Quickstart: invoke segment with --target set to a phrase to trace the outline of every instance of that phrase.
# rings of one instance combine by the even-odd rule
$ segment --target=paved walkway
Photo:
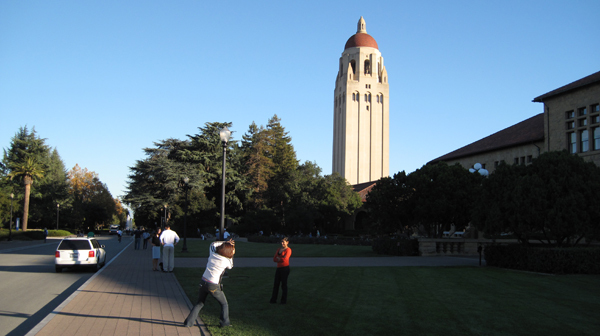
[[[150,253],[136,251],[131,242],[121,253],[116,256],[38,325],[30,331],[29,335],[47,336],[54,335],[74,336],[97,335],[211,335],[198,317],[196,326],[188,329],[182,325],[191,308],[191,303],[180,286],[173,273],[152,272]]]

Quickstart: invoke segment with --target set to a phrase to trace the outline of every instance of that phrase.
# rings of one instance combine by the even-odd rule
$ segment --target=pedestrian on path
[[[44,228],[44,243],[46,243],[48,234],[48,232],[47,228]]]
[[[135,250],[139,250],[140,248],[140,243],[142,235],[142,232],[138,229],[140,228],[136,228],[135,232],[134,230],[135,246]]]
[[[233,257],[235,253],[235,243],[232,239],[228,241],[216,241],[210,244],[210,254],[205,271],[200,284],[198,301],[192,309],[184,322],[185,327],[191,327],[193,326],[200,311],[203,307],[209,293],[221,304],[220,325],[222,327],[230,326],[228,303],[225,295],[223,291],[223,287],[221,281],[225,270],[233,268]]]
[[[289,260],[292,253],[292,249],[288,247],[289,240],[286,236],[281,239],[281,248],[278,248],[274,257],[273,261],[277,263],[277,266],[271,300],[269,302],[273,304],[277,302],[278,293],[280,284],[282,289],[282,295],[280,303],[285,305],[287,301],[288,288],[287,284],[289,273],[290,275]]]
[[[158,267],[160,256],[161,258],[161,242],[160,240],[161,228],[159,228],[154,232],[152,236],[152,249],[153,267],[153,271],[159,271]]]
[[[175,231],[170,230],[170,225],[165,225],[165,231],[162,232],[160,236],[161,243],[163,247],[163,262],[164,272],[172,272],[174,268],[174,247],[179,241],[179,237]]]
[[[147,249],[148,243],[150,236],[151,236],[149,232],[144,228],[142,231],[143,231],[142,237],[143,241],[143,248],[144,250]]]

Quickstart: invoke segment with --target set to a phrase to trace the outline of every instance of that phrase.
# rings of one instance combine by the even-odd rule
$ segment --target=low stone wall
[[[492,240],[484,239],[470,239],[448,238],[419,238],[419,247],[420,255],[425,256],[463,255],[478,255],[477,249],[480,244],[484,245],[492,242]]]

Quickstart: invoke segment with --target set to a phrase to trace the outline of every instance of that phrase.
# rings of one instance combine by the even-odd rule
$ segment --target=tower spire
[[[367,33],[366,29],[366,25],[365,21],[362,16],[358,22],[357,27],[357,33]]]

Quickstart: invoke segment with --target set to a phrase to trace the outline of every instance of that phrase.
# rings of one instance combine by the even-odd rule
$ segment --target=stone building
[[[544,104],[544,112],[468,145],[430,161],[429,164],[440,162],[451,164],[459,163],[467,169],[473,167],[474,163],[479,163],[492,174],[499,163],[503,161],[509,164],[528,164],[543,152],[565,150],[581,156],[586,160],[594,162],[600,167],[600,71],[591,75],[534,98],[532,102],[540,102]]]
[[[358,23],[358,31],[347,40],[343,53],[339,60],[339,69],[337,74],[334,95],[334,125],[332,170],[339,173],[352,185],[376,180],[389,175],[389,89],[387,71],[376,41],[367,33],[365,20],[361,17]]]

